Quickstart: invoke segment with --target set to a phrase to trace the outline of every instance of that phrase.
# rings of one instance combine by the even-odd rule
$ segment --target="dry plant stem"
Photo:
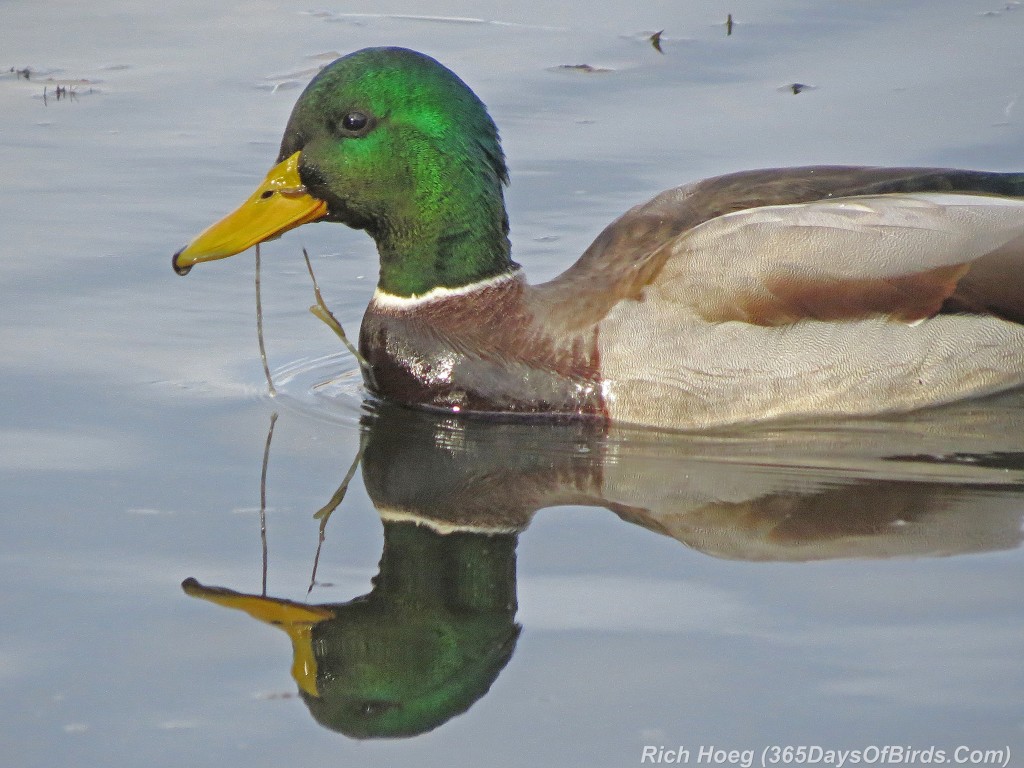
[[[373,386],[373,378],[372,371],[367,361],[350,341],[344,331],[340,323],[326,305],[323,299],[316,280],[307,251],[304,247],[302,251],[309,274],[313,284],[314,294],[317,304],[310,306],[309,311],[333,330],[357,361],[368,382]]]
[[[260,491],[260,525],[262,549],[262,594],[265,598],[267,594],[268,554],[266,518],[266,481],[270,450],[274,429],[278,415],[276,411],[272,413],[264,451],[261,474]]]
[[[329,502],[314,514],[314,519],[320,520],[318,543],[314,560],[310,583],[306,594],[311,592],[316,582],[316,577],[322,546],[325,539],[325,531],[327,523],[331,515],[340,505],[344,499],[351,481],[358,467],[362,457],[363,449],[361,445],[359,450],[341,484],[333,495]]]
[[[272,397],[276,396],[277,392],[274,386],[269,369],[266,355],[263,331],[261,296],[261,257],[259,243],[255,248],[255,286],[258,341],[260,354],[263,367],[268,386],[269,395]]]

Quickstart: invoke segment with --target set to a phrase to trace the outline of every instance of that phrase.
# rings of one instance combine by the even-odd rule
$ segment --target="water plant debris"
[[[366,360],[348,338],[342,326],[327,306],[323,299],[306,249],[302,248],[302,253],[313,285],[314,295],[317,303],[309,307],[309,311],[333,330],[356,360],[368,382],[373,386],[373,377],[372,370]]]
[[[255,289],[258,342],[261,359],[268,386],[269,395],[273,398],[277,394],[269,369],[265,347],[263,329],[261,295],[261,261],[260,244],[255,245]]]

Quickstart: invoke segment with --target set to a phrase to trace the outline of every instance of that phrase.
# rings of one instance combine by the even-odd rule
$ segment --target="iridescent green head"
[[[327,218],[365,230],[376,240],[381,258],[380,288],[399,295],[418,294],[437,286],[458,287],[511,269],[502,187],[508,178],[497,130],[482,102],[456,75],[428,56],[401,48],[371,48],[337,59],[311,82],[296,103],[283,138],[279,161],[300,151],[298,173],[310,195],[327,203]]]
[[[366,230],[377,242],[381,265],[379,289],[398,296],[418,295],[437,287],[459,287],[513,270],[502,189],[508,176],[496,128],[481,100],[454,74],[429,56],[401,48],[370,48],[339,58],[318,74],[299,97],[285,130],[278,162],[261,185],[241,207],[204,231],[174,256],[173,267],[184,275],[197,263],[225,258],[305,223],[325,219]]]

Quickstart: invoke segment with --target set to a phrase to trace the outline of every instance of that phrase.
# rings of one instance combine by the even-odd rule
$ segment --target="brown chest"
[[[366,311],[360,334],[360,349],[374,372],[371,387],[382,398],[405,404],[453,411],[554,416],[606,416],[601,390],[596,327],[562,333],[545,325],[527,300],[529,288],[519,279],[510,279],[469,292],[456,292],[413,301],[375,298]]]

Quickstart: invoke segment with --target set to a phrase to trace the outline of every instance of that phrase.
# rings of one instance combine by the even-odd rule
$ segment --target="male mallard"
[[[369,232],[381,256],[378,285],[361,324],[360,348],[372,371],[368,384],[377,395],[403,404],[454,411],[598,417],[615,422],[684,429],[789,416],[842,416],[907,410],[990,393],[1024,384],[1024,175],[957,170],[814,167],[737,172],[664,192],[611,223],[568,271],[543,285],[529,285],[511,255],[502,189],[508,176],[495,125],[480,100],[455,74],[424,54],[397,48],[373,48],[340,58],[314,77],[292,110],[276,165],[250,200],[174,255],[174,268],[182,275],[198,262],[224,258],[299,225],[323,218]]]

